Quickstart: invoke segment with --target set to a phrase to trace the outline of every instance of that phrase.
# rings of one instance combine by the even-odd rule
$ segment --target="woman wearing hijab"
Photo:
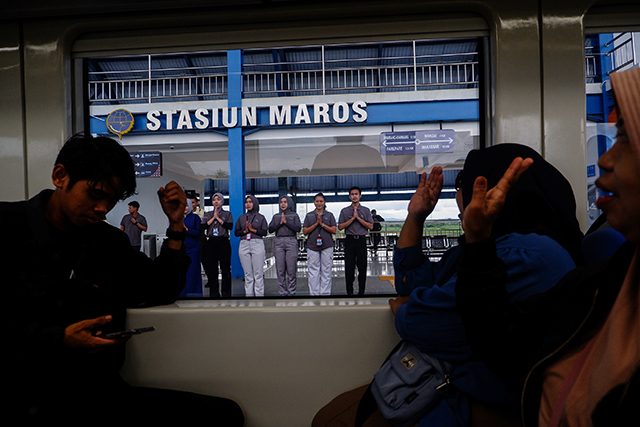
[[[296,294],[297,278],[296,273],[297,269],[298,247],[297,234],[301,229],[301,224],[300,219],[296,212],[293,210],[294,206],[292,199],[288,196],[282,196],[279,202],[280,212],[274,215],[269,225],[269,233],[275,233],[274,253],[278,282],[278,291],[280,296],[291,296]]]
[[[456,301],[455,286],[462,253],[461,246],[456,246],[446,252],[438,263],[432,262],[422,252],[421,240],[424,221],[435,207],[443,185],[442,168],[435,167],[428,178],[423,173],[419,185],[408,206],[408,215],[398,239],[394,254],[395,284],[399,297],[389,301],[398,333],[404,339],[412,342],[420,351],[454,366],[451,375],[453,387],[422,419],[416,421],[419,427],[434,426],[451,426],[464,427],[472,425],[472,403],[481,401],[484,407],[516,408],[521,384],[493,374],[474,354],[467,339]],[[550,288],[581,259],[579,249],[582,235],[575,214],[575,199],[569,183],[556,169],[529,147],[515,144],[502,144],[491,148],[470,151],[458,180],[456,197],[462,220],[471,197],[472,183],[479,174],[501,177],[516,153],[536,158],[537,166],[529,170],[517,184],[511,197],[505,203],[505,214],[496,223],[496,245],[498,258],[508,273],[506,299],[513,301],[520,301]],[[363,426],[388,426],[377,411]],[[510,417],[506,414],[504,419],[494,420],[494,425],[509,425]],[[349,395],[350,399],[359,399],[364,389]],[[313,427],[339,425],[333,422],[319,423]]]
[[[191,260],[187,273],[186,284],[180,296],[185,297],[202,297],[201,257],[200,255],[201,245],[200,238],[201,234],[200,229],[201,221],[200,217],[193,212],[193,205],[191,200],[187,198],[187,205],[185,209],[184,221],[187,234],[184,244],[185,244],[186,252]]]
[[[264,296],[264,275],[263,271],[265,258],[265,250],[263,237],[267,235],[268,227],[265,217],[259,213],[259,202],[254,196],[248,195],[245,200],[245,208],[247,212],[239,217],[235,226],[235,235],[241,238],[239,246],[239,258],[244,271],[245,285],[245,297],[260,297]]]
[[[211,298],[226,298],[231,297],[232,284],[230,263],[231,261],[231,248],[229,238],[229,232],[233,227],[233,217],[231,213],[223,208],[224,200],[224,196],[220,193],[216,193],[211,197],[213,208],[214,209],[205,213],[201,225],[201,229],[206,239],[203,246],[203,257],[202,263],[208,279],[207,288],[208,286]],[[222,274],[222,287],[220,291],[218,276],[219,270],[218,263]]]
[[[627,240],[613,256],[572,271],[547,293],[515,305],[506,298],[504,267],[496,256],[495,222],[502,214],[500,208],[503,201],[511,196],[513,180],[532,163],[530,159],[517,157],[498,183],[480,177],[472,183],[472,196],[463,220],[468,231],[456,291],[465,326],[473,349],[494,371],[520,379],[526,378],[522,399],[522,417],[525,426],[555,427],[560,426],[640,426],[640,412],[637,405],[640,398],[640,68],[611,74],[618,119],[617,143],[598,160],[602,173],[595,184],[605,193],[596,203],[604,211],[611,226],[622,234]]]
[[[325,196],[321,193],[317,193],[314,198],[315,209],[306,215],[303,226],[303,232],[307,237],[307,243],[308,284],[311,295],[330,295],[332,283],[331,276],[332,272],[334,243],[333,236],[337,231],[337,225],[334,215],[325,208],[326,201]]]

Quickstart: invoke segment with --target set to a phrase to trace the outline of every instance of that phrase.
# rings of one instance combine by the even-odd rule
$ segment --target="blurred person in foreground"
[[[391,310],[395,316],[395,326],[400,337],[413,343],[420,351],[451,365],[452,386],[443,391],[442,397],[432,409],[417,422],[417,426],[462,427],[474,426],[477,410],[491,411],[493,425],[517,425],[517,405],[522,384],[506,376],[495,375],[472,353],[456,302],[455,286],[462,253],[460,245],[449,249],[439,262],[432,262],[422,250],[422,234],[425,220],[434,210],[443,186],[442,168],[434,167],[429,176],[422,175],[418,188],[409,202],[408,213],[394,251],[395,282],[399,297],[389,300]],[[496,221],[496,238],[497,256],[508,272],[507,299],[518,302],[549,289],[565,274],[581,262],[580,247],[582,236],[575,214],[575,199],[570,185],[560,172],[531,148],[517,144],[501,144],[496,146],[470,152],[456,181],[457,199],[461,219],[466,215],[472,184],[478,176],[484,175],[497,182],[509,167],[514,156],[525,155],[536,159],[535,166],[526,171],[505,204],[505,214]],[[360,399],[365,390],[361,388],[346,393],[336,404],[329,403],[333,410],[323,409],[316,418],[314,427],[354,425],[357,404],[338,416],[344,406],[340,401]],[[376,410],[365,423],[365,427],[380,427],[389,425]],[[463,223],[464,234],[460,240],[465,241],[467,231]]]
[[[184,285],[189,259],[185,254],[183,242],[185,237],[183,218],[187,198],[178,184],[172,181],[157,191],[160,204],[169,222],[166,240],[158,257],[154,260],[133,249],[126,234],[102,220],[117,202],[135,194],[136,184],[134,167],[128,152],[116,141],[109,138],[77,135],[66,142],[58,154],[52,173],[53,190],[44,190],[28,201],[0,203],[0,225],[7,240],[0,251],[9,323],[4,337],[8,358],[7,380],[3,382],[9,392],[3,401],[7,407],[6,416],[20,425],[50,425],[54,422],[62,422],[66,425],[86,425],[94,420],[102,422],[209,422],[221,426],[243,426],[243,415],[238,405],[231,400],[183,392],[129,386],[120,376],[119,371],[124,363],[126,338],[106,339],[104,333],[125,330],[127,308],[173,303]],[[22,227],[14,227],[17,220]]]
[[[600,158],[598,163],[603,172],[595,184],[605,193],[596,204],[604,211],[610,225],[627,239],[613,256],[572,271],[547,293],[520,303],[509,302],[505,291],[506,271],[496,255],[493,231],[495,218],[500,215],[504,200],[509,196],[516,175],[530,164],[530,159],[515,158],[509,171],[494,188],[481,176],[473,185],[472,197],[463,219],[467,237],[456,288],[458,302],[470,342],[475,353],[496,372],[526,381],[522,397],[522,418],[526,426],[640,426],[640,413],[636,404],[640,401],[640,159],[640,69],[611,74],[618,118],[618,137],[613,147]]]

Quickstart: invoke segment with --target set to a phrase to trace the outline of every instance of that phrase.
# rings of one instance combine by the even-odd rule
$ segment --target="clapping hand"
[[[426,172],[422,174],[420,181],[415,193],[410,200],[408,207],[409,216],[415,216],[419,217],[423,220],[434,210],[442,189],[443,183],[442,167],[434,167],[427,179]]]
[[[513,161],[496,186],[489,190],[487,188],[487,181],[485,177],[477,177],[473,186],[473,193],[471,201],[466,207],[464,211],[462,226],[465,234],[465,239],[467,243],[472,243],[486,239],[491,237],[492,227],[505,202],[507,194],[520,177],[530,166],[534,161],[530,158],[523,159],[517,156]]]

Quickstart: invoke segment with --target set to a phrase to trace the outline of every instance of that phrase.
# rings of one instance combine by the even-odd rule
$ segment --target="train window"
[[[617,117],[609,77],[610,73],[638,67],[640,60],[640,33],[631,31],[586,34],[585,39],[586,87],[587,109],[586,113],[587,169],[588,223],[590,226],[602,213],[595,204],[600,192],[595,186],[595,181],[601,173],[597,165],[598,158],[614,144],[616,135],[616,126]]]
[[[279,200],[289,195],[301,222],[315,209],[314,194],[324,193],[327,208],[338,222],[341,210],[350,204],[348,191],[353,185],[362,189],[361,205],[377,212],[375,232],[365,233],[367,266],[366,295],[394,295],[392,255],[394,244],[403,222],[407,205],[422,172],[441,165],[445,170],[445,191],[433,218],[425,224],[423,251],[434,259],[456,244],[461,231],[455,204],[455,177],[469,151],[481,145],[483,124],[479,121],[483,89],[485,39],[481,36],[450,39],[417,39],[251,48],[233,50],[191,51],[120,56],[92,56],[83,59],[90,132],[118,137],[130,152],[139,170],[137,201],[150,226],[142,248],[153,255],[167,225],[152,200],[156,189],[171,179],[197,195],[202,214],[212,211],[212,195],[221,193],[235,220],[244,212],[244,195],[254,195],[268,224],[279,211]],[[279,244],[273,234],[260,236],[265,250],[263,267],[264,291],[250,296],[310,296],[307,265],[311,242],[299,231],[294,256],[286,261],[295,264],[296,287],[283,280]],[[345,295],[345,232],[339,230],[333,237],[332,284],[326,295]],[[246,296],[243,266],[239,255],[240,239],[231,231],[232,298]],[[205,298],[215,295],[207,274],[223,274],[195,267],[199,270],[186,298]],[[127,208],[127,200],[112,211],[107,220],[118,225]],[[209,253],[201,251],[203,266]]]

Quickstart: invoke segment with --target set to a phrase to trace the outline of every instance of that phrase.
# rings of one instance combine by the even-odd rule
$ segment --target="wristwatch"
[[[184,229],[180,232],[172,230],[169,227],[166,231],[166,234],[167,238],[184,242],[186,238],[187,234],[186,229]]]

